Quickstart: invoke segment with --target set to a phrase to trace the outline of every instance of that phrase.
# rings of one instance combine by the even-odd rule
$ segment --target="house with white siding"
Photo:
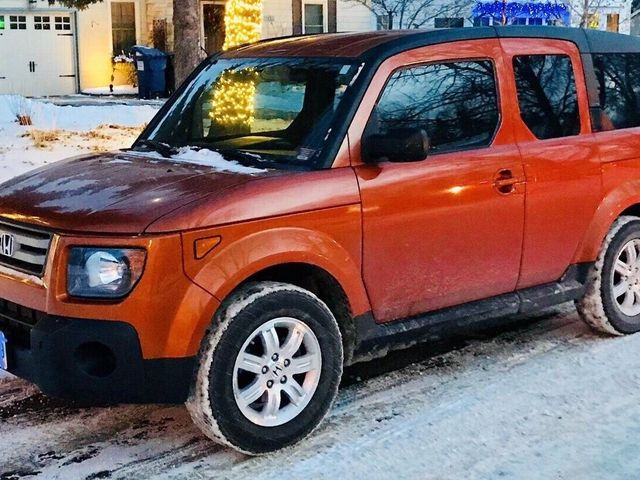
[[[156,47],[170,52],[173,48],[173,0],[105,0],[81,11],[64,8],[54,0],[1,0],[0,5],[0,94],[11,93],[33,96],[70,94],[94,88],[129,83],[132,70],[120,55],[136,44]],[[343,31],[364,31],[376,28],[375,17],[367,7],[344,0],[262,0],[262,39],[297,34]],[[223,0],[201,0],[199,4],[200,34],[200,47],[203,56],[221,50],[225,33],[224,16],[227,3]]]

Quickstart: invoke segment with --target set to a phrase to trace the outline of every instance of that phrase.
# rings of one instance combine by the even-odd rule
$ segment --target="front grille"
[[[35,324],[47,315],[43,313],[2,299],[0,299],[0,329],[6,336],[9,342],[25,348],[30,348],[30,338],[31,330]]]
[[[7,266],[20,271],[42,277],[46,262],[48,251],[51,243],[52,235],[48,233],[33,229],[4,222],[0,222],[0,264]]]

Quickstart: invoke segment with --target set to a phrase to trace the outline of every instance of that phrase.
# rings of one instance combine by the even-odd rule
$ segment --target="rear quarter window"
[[[626,54],[594,54],[593,58],[596,76],[598,81],[600,105],[604,114],[608,117],[607,122],[603,122],[607,129],[618,129],[631,128],[640,126],[640,54],[636,53]]]
[[[549,139],[577,135],[580,131],[580,122],[576,86],[571,60],[567,55],[531,55],[513,57],[513,67],[515,76],[520,113],[522,119],[534,135],[539,139]]]

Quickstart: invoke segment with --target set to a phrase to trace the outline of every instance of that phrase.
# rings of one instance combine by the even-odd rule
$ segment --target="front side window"
[[[640,126],[640,54],[594,54],[593,58],[596,75],[598,81],[600,105],[607,121],[603,123],[604,129],[618,129],[631,128]]]
[[[175,147],[205,148],[218,151],[232,159],[256,163],[269,163],[276,168],[294,166],[314,168],[334,121],[335,112],[360,65],[345,60],[297,57],[293,58],[227,59],[213,59],[174,102],[167,113],[148,138]]]
[[[580,122],[575,80],[571,60],[567,55],[530,55],[514,57],[513,62],[521,118],[534,135],[539,139],[549,139],[577,135],[580,131]]]
[[[366,134],[387,134],[397,129],[424,129],[429,136],[430,150],[434,153],[489,146],[499,123],[499,108],[493,64],[487,60],[479,60],[432,64],[400,70],[392,75],[370,119]]]

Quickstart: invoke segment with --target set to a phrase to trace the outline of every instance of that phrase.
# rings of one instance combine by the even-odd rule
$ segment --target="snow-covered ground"
[[[46,102],[30,100],[17,96],[0,96],[0,182],[42,165],[75,155],[97,151],[111,150],[130,146],[142,129],[151,119],[158,110],[157,106],[145,104],[119,105],[73,106],[61,106]],[[21,126],[15,121],[18,115],[28,116],[31,120],[32,126]]]
[[[616,338],[594,335],[579,319],[572,305],[566,304],[541,315],[511,321],[509,326],[440,345],[425,344],[347,369],[337,403],[322,426],[311,437],[296,447],[266,457],[250,458],[211,443],[196,429],[183,406],[127,406],[85,408],[46,398],[33,386],[8,374],[0,375],[0,479],[206,479],[210,478],[305,479],[397,479],[470,480],[503,479],[631,480],[640,478],[640,458],[637,454],[637,440],[640,436],[640,335]],[[59,107],[38,102],[31,104],[33,127],[21,127],[12,121],[14,107],[0,97],[0,178],[6,179],[29,169],[79,152],[128,146],[141,126],[156,112],[150,105]],[[60,129],[54,138],[40,138],[29,131]]]
[[[0,464],[5,478],[79,479],[83,478],[160,479],[250,478],[263,479],[429,479],[438,480],[531,479],[630,480],[640,478],[640,458],[637,454],[637,440],[640,436],[640,336],[609,338],[594,335],[578,318],[572,304],[553,309],[546,317],[521,320],[517,329],[478,336],[447,352],[434,355],[437,346],[423,345],[348,369],[337,403],[317,433],[296,447],[264,457],[250,458],[210,443],[193,425],[184,407],[126,406],[87,409],[46,399],[33,387],[17,379],[0,380]]]

